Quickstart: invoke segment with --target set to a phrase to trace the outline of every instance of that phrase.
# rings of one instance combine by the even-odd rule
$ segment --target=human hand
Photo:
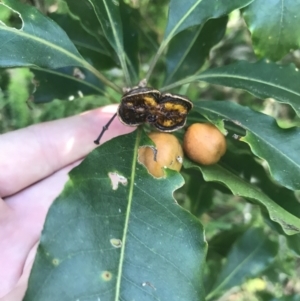
[[[34,259],[39,239],[48,209],[54,200],[62,190],[68,178],[68,172],[80,163],[81,159],[94,149],[96,145],[93,142],[103,127],[116,111],[116,106],[109,106],[64,119],[34,125],[20,130],[0,135],[0,276],[0,301],[21,301],[25,293],[30,272]],[[133,128],[123,126],[116,117],[102,138],[101,143],[119,135],[131,132]]]

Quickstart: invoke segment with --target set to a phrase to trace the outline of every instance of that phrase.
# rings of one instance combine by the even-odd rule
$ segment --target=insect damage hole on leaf
[[[128,184],[128,180],[123,176],[119,174],[116,172],[109,172],[108,175],[111,181],[112,187],[113,190],[117,190],[120,182],[124,187],[125,186]]]
[[[23,30],[24,24],[21,14],[17,11],[8,6],[2,2],[0,2],[0,6],[1,14],[2,19],[0,19],[0,25],[12,28],[18,30]]]
[[[122,241],[119,239],[113,238],[109,240],[111,241],[110,242],[112,246],[116,248],[120,248],[122,245]]]

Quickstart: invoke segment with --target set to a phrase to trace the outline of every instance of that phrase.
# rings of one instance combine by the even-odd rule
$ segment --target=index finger
[[[54,121],[42,123],[30,126],[26,128],[0,135],[0,196],[3,197],[11,195],[40,180],[67,165],[87,155],[96,146],[93,142],[103,127],[115,113],[117,107],[115,105],[105,107],[70,117]],[[114,137],[126,133],[130,132],[134,129],[121,124],[119,120],[116,118],[111,124],[108,131],[105,132],[102,138],[101,143]]]

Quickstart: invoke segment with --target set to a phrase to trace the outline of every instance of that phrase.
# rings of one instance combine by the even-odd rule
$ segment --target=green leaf
[[[222,85],[245,90],[257,97],[262,99],[269,98],[273,98],[282,103],[286,103],[292,106],[298,115],[300,116],[300,87],[298,83],[300,80],[300,71],[293,65],[283,66],[263,60],[255,63],[251,63],[244,61],[242,61],[222,67],[210,69],[198,75],[189,77],[163,88],[167,91],[175,87],[196,81],[203,81],[218,85]]]
[[[127,62],[131,76],[131,77],[135,83],[139,82],[139,49],[139,30],[138,25],[143,21],[138,10],[132,8],[121,0],[120,3],[120,8],[121,18],[123,26],[124,44],[124,49],[127,56]]]
[[[242,154],[238,154],[227,149],[226,154],[222,158],[222,163],[228,166],[238,174],[242,176],[246,181],[250,181],[255,179],[255,185],[263,192],[267,195],[280,206],[292,214],[300,218],[300,204],[297,197],[296,198],[295,192],[275,183],[271,178],[268,172],[253,156]],[[240,144],[242,142],[236,142]]]
[[[256,0],[243,10],[243,14],[249,29],[252,35],[252,43],[256,54],[260,57],[266,57],[276,61],[280,59],[292,49],[296,49],[300,47],[299,25],[300,15],[300,0],[267,0],[269,1],[261,0]]]
[[[227,16],[217,19],[212,19],[206,22],[204,26],[199,25],[181,32],[174,37],[170,43],[166,56],[167,72],[167,83],[173,80],[180,79],[195,73],[201,68],[208,56],[210,49],[222,39],[225,33],[228,17]]]
[[[171,0],[170,3],[169,13],[167,26],[165,32],[165,40],[190,27],[201,24],[204,24],[207,20],[220,17],[228,14],[234,10],[244,7],[250,4],[254,0],[233,0],[225,2],[221,0],[191,0],[185,1],[175,0]]]
[[[202,101],[194,103],[194,110],[205,116],[210,120],[224,120],[231,121],[239,127],[247,131],[246,136],[239,140],[249,144],[253,153],[257,156],[267,161],[272,177],[282,185],[293,190],[300,190],[300,158],[299,154],[300,144],[300,128],[283,129],[278,126],[274,118],[239,105],[232,102],[218,102]]]
[[[88,0],[77,1],[69,0],[63,0],[67,3],[71,16],[79,22],[84,30],[96,39],[97,39],[99,43],[103,48],[103,49],[107,55],[111,51],[110,46],[104,34],[100,23],[96,15],[93,7]]]
[[[287,244],[290,250],[294,252],[294,254],[298,257],[300,257],[300,234],[292,236],[286,236]]]
[[[50,102],[54,99],[68,100],[89,95],[99,94],[103,94],[105,93],[103,85],[93,74],[85,69],[76,67],[67,67],[54,70],[36,70],[32,69],[31,71],[35,74],[34,81],[36,84],[32,98],[33,102],[38,103]]]
[[[18,1],[14,0],[2,0],[0,7],[4,5],[18,13],[23,22],[22,29],[17,29],[6,25],[0,22],[0,40],[5,42],[0,44],[0,67],[12,67],[35,66],[55,69],[68,66],[84,66],[83,59],[73,44],[65,33],[55,22],[41,14],[38,10],[30,6],[22,4]]]
[[[241,8],[247,5],[254,0],[232,0],[227,2],[220,0],[189,0],[185,1],[177,0],[170,0],[168,19],[163,41],[156,55],[153,59],[146,77],[148,81],[156,64],[156,63],[166,47],[174,36],[180,32],[191,27],[199,25],[203,25],[207,20],[212,19],[218,18],[228,14],[234,10]]]
[[[105,37],[98,33],[97,37],[93,34],[87,31],[82,23],[77,19],[72,17],[68,14],[63,14],[53,13],[47,15],[53,20],[65,31],[76,47],[82,49],[92,51],[96,53],[99,56],[98,61],[103,60],[103,55],[105,55],[105,59],[109,61],[109,57],[113,57],[114,52],[113,50],[107,41]]]
[[[300,116],[300,85],[297,84],[300,80],[300,71],[293,65],[285,66],[281,66],[277,64],[266,61],[259,61],[255,63],[250,63],[245,61],[241,61],[230,65],[205,71],[197,77],[197,80],[205,81],[214,84],[222,85],[246,90],[255,96],[262,99],[269,98],[273,98],[282,103],[286,103],[290,105],[295,109],[296,113]]]
[[[84,60],[66,34],[55,22],[40,13],[38,10],[31,6],[25,5],[15,0],[2,0],[0,7],[4,5],[18,14],[22,21],[22,28],[18,29],[8,26],[0,21],[0,40],[5,42],[0,44],[0,67],[31,67],[38,68],[55,69],[72,66],[83,67],[91,72],[104,83],[119,92],[121,89],[109,81],[100,73]]]
[[[252,184],[246,181],[241,178],[236,174],[229,170],[219,165],[203,166],[197,165],[197,164],[186,159],[184,163],[184,168],[196,168],[201,170],[206,181],[215,181],[223,184],[230,189],[233,194],[247,199],[256,203],[260,205],[263,209],[268,211],[271,219],[281,225],[281,226],[286,234],[291,235],[296,234],[300,232],[300,219],[285,210]]]
[[[128,65],[130,74],[136,83],[138,81],[138,69],[139,65],[138,58],[138,29],[135,23],[140,19],[140,15],[138,11],[125,4],[123,0],[107,1],[94,1],[86,0],[80,1],[66,0],[70,10],[81,22],[86,31],[89,32],[99,39],[108,41],[118,56],[123,69],[124,65],[127,73],[126,61]],[[101,44],[106,45],[102,41]]]
[[[89,1],[93,8],[101,25],[103,31],[107,39],[117,54],[119,58],[121,66],[123,70],[126,82],[128,86],[132,85],[130,77],[128,71],[126,63],[126,57],[124,49],[123,32],[123,28],[122,23],[119,6],[119,0],[84,0]]]
[[[200,222],[176,203],[172,193],[184,183],[179,173],[168,171],[166,179],[156,179],[149,175],[145,168],[137,162],[138,145],[148,145],[152,142],[140,130],[133,133],[113,139],[95,150],[77,167],[70,174],[70,179],[62,193],[51,207],[45,224],[37,254],[29,282],[29,286],[24,300],[58,300],[62,299],[97,300],[178,300],[204,300],[203,273],[206,250],[206,244]]]
[[[243,235],[233,246],[228,256],[225,264],[221,271],[212,291],[207,295],[206,300],[210,300],[214,297],[218,296],[233,287],[240,285],[249,278],[253,278],[258,276],[272,264],[278,251],[278,244],[268,239],[261,228],[253,228],[246,231]]]

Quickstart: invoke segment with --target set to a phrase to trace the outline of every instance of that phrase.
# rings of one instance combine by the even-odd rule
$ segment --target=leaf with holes
[[[95,150],[77,167],[70,174],[70,179],[62,193],[53,204],[48,214],[29,282],[29,286],[24,300],[58,300],[63,299],[124,300],[177,300],[204,301],[203,272],[206,253],[206,244],[203,234],[203,228],[197,219],[178,205],[173,197],[173,192],[183,184],[183,179],[177,172],[169,171],[165,179],[154,179],[137,160],[138,145],[149,145],[151,142],[144,133],[139,130],[133,133],[113,139]]]
[[[0,21],[0,41],[3,41],[0,45],[0,67],[29,67],[37,69],[56,69],[67,67],[82,67],[86,69],[103,82],[117,91],[121,91],[119,87],[109,81],[99,72],[92,66],[84,60],[66,34],[55,22],[43,15],[35,8],[31,6],[23,4],[15,0],[1,0],[0,7],[4,5],[18,15],[22,23],[21,28],[18,29],[7,25]],[[81,84],[86,84],[83,80]]]
[[[85,63],[83,59],[73,44],[65,33],[55,22],[41,14],[38,10],[30,6],[22,4],[18,1],[14,0],[2,0],[0,5],[5,5],[17,14],[21,19],[22,23],[22,27],[18,29],[6,25],[0,22],[0,50],[1,54],[0,59],[0,67],[15,67],[32,66],[48,68],[52,69],[70,66],[79,66],[84,67]]]

